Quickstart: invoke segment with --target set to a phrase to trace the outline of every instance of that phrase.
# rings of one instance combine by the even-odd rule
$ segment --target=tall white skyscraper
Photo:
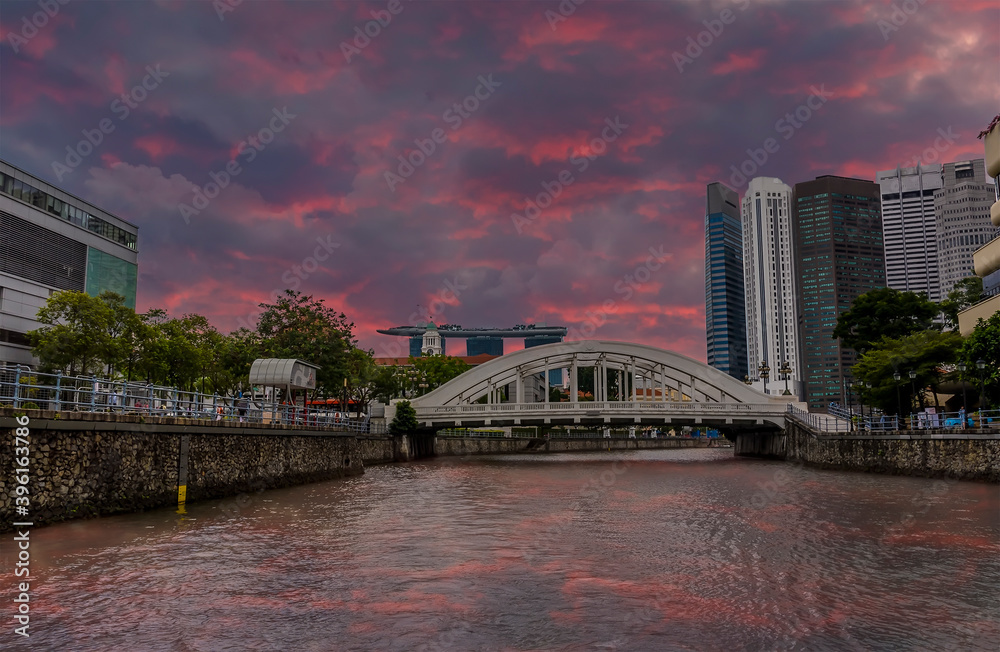
[[[748,359],[751,377],[758,378],[760,365],[765,362],[771,370],[767,390],[769,394],[781,394],[786,386],[778,371],[784,361],[790,366],[789,389],[797,395],[800,378],[796,296],[794,279],[796,266],[792,253],[791,214],[791,188],[777,178],[759,177],[751,181],[741,204],[741,215],[743,234]],[[759,390],[763,384],[755,381],[755,385]]]
[[[876,180],[881,190],[883,238],[885,250],[886,280],[888,287],[899,290],[925,293],[930,300],[938,301],[942,298],[938,251],[938,238],[934,194],[943,187],[941,164],[933,164],[878,172]]]
[[[959,280],[973,275],[973,253],[1000,232],[990,221],[990,207],[995,199],[993,185],[987,182],[984,158],[943,164],[943,188],[934,194],[937,225],[939,263],[941,275],[941,295],[944,299]]]

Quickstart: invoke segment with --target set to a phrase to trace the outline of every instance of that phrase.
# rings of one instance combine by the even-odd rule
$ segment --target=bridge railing
[[[42,373],[20,366],[0,368],[0,404],[15,408],[51,410],[58,412],[96,412],[179,418],[311,427],[325,427],[359,433],[384,434],[387,428],[381,423],[372,423],[366,418],[350,418],[325,409],[284,404],[266,400],[246,398],[243,404],[238,397],[181,390],[177,388],[144,383],[103,378],[94,376],[86,377]]]
[[[786,403],[770,403],[762,404],[695,402],[688,401],[658,402],[645,401],[597,402],[582,401],[578,402],[469,404],[438,406],[415,406],[419,413],[427,410],[439,414],[445,413],[458,414],[527,412],[549,411],[554,412],[574,411],[631,412],[641,412],[714,413],[781,414],[786,411]]]

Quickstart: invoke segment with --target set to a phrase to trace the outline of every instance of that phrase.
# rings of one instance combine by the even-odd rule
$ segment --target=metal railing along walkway
[[[22,366],[0,367],[0,404],[16,408],[50,410],[58,412],[97,412],[225,421],[232,423],[252,423],[329,428],[358,433],[384,434],[387,428],[381,423],[372,423],[366,418],[351,418],[329,410],[279,403],[251,397],[244,398],[197,392],[139,382],[41,373]]]
[[[912,414],[907,418],[883,415],[872,416],[847,413],[843,408],[839,410],[831,409],[830,414],[820,414],[810,413],[790,405],[787,412],[816,431],[828,434],[892,434],[911,431],[936,431],[959,432],[965,429],[1000,428],[1000,410],[986,410],[968,414],[962,412],[929,414],[925,413]]]

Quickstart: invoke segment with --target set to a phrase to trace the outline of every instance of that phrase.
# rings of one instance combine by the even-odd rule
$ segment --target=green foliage
[[[978,383],[981,377],[984,379],[986,392],[991,408],[1000,407],[1000,312],[996,312],[987,320],[980,319],[973,331],[965,341],[960,354],[960,360],[966,363],[968,369],[965,376],[966,380],[974,380]],[[981,372],[976,366],[978,360],[984,361],[984,368]]]
[[[396,398],[401,394],[403,386],[403,380],[399,367],[387,366],[377,366],[375,378],[373,382],[374,386],[373,392],[376,399],[384,403],[388,403],[392,398]]]
[[[416,431],[418,424],[415,410],[411,405],[409,401],[401,401],[396,404],[396,412],[389,429],[391,434],[397,435],[410,433]]]
[[[939,311],[937,305],[922,295],[912,292],[904,292],[888,288],[879,288],[857,296],[850,309],[839,315],[837,325],[833,332],[833,337],[842,339],[844,346],[853,349],[859,353],[863,353],[871,348],[884,337],[899,338],[920,331],[932,329],[932,321]]]
[[[348,377],[347,391],[348,399],[355,401],[358,411],[367,411],[367,407],[374,397],[378,388],[377,384],[382,369],[375,364],[373,351],[356,348],[352,348],[349,353],[347,363]]]
[[[918,403],[922,408],[928,404],[923,389],[930,388],[935,394],[939,384],[945,375],[941,366],[956,362],[963,339],[958,333],[926,330],[894,339],[886,338],[860,356],[853,368],[855,378],[870,383],[873,387],[863,393],[862,398],[866,403],[875,405],[887,412],[905,414],[911,412],[913,401],[909,372],[913,370],[917,374],[912,384],[916,390]],[[897,382],[892,376],[897,370],[902,378]],[[897,388],[901,404],[897,406]]]
[[[291,290],[286,290],[283,296],[277,299],[274,304],[261,303],[262,313],[257,326],[257,332],[261,339],[268,357],[283,358],[297,358],[317,365],[321,368],[317,374],[317,394],[338,395],[342,391],[344,379],[349,375],[348,360],[351,349],[356,345],[353,334],[354,324],[348,321],[345,315],[325,306],[324,302]]]
[[[39,311],[36,318],[44,326],[27,334],[33,348],[33,354],[39,358],[42,368],[47,370],[68,369],[71,374],[85,374],[102,372],[107,364],[106,358],[111,344],[106,336],[112,319],[112,308],[104,301],[81,292],[61,291],[53,294]],[[112,293],[104,293],[103,297]]]
[[[424,393],[431,391],[472,368],[459,358],[442,355],[433,355],[416,358],[410,355],[409,362],[417,372],[418,376],[428,384],[428,388],[421,388]]]
[[[958,325],[958,313],[962,310],[981,301],[983,292],[983,280],[977,276],[969,276],[958,281],[948,295],[947,299],[941,302],[941,308],[945,315],[950,325],[954,330]]]

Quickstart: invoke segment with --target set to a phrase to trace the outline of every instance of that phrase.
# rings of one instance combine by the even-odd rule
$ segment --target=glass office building
[[[793,228],[798,261],[796,287],[801,348],[801,371],[805,389],[805,398],[811,410],[826,410],[831,402],[847,404],[845,378],[856,360],[856,353],[832,337],[839,315],[850,308],[854,300],[861,294],[886,285],[882,221],[879,184],[865,180],[827,175],[811,181],[796,184],[793,191]]]
[[[0,365],[12,363],[34,365],[26,333],[41,326],[36,320],[37,312],[54,292],[62,290],[85,292],[94,296],[108,290],[121,294],[129,307],[135,309],[137,278],[137,227],[39,179],[8,163],[0,160]]]
[[[721,183],[708,184],[705,224],[705,280],[707,359],[709,365],[741,380],[748,374],[742,228],[740,214],[738,193]]]

